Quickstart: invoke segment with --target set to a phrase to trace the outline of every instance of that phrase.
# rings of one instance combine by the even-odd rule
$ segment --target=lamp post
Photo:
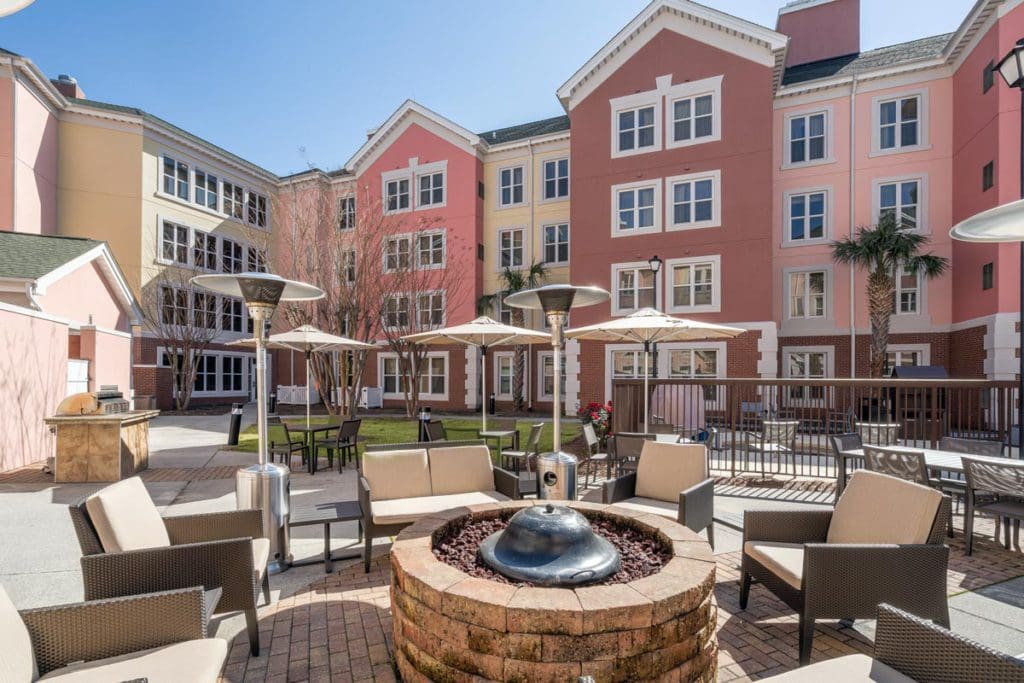
[[[252,319],[256,341],[256,373],[257,395],[258,463],[239,470],[236,474],[236,501],[238,509],[261,509],[264,535],[271,541],[269,572],[277,574],[290,566],[288,528],[290,505],[288,468],[268,462],[267,440],[266,331],[266,326],[281,301],[315,300],[324,297],[324,292],[317,287],[266,273],[247,272],[242,274],[204,275],[191,278],[195,285],[221,294],[242,298]]]
[[[648,259],[649,267],[653,275],[653,308],[659,311],[658,302],[658,276],[663,262],[659,256],[655,255]],[[652,376],[657,378],[658,374],[657,343],[652,343],[645,340],[644,345],[645,356],[643,361],[647,363],[649,358],[653,363]]]

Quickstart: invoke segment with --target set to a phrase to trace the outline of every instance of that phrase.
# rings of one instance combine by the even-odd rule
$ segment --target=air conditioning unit
[[[360,397],[358,404],[359,407],[368,409],[377,408],[383,408],[382,388],[378,387],[362,387]]]

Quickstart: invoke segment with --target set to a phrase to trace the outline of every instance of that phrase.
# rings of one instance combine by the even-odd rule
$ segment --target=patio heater
[[[560,499],[574,499],[576,491],[576,468],[578,463],[576,457],[561,450],[562,384],[561,374],[565,324],[570,309],[593,305],[609,300],[611,294],[597,287],[556,284],[518,292],[505,298],[503,303],[513,307],[530,310],[542,310],[550,328],[553,353],[553,452],[542,455],[538,463],[539,496],[543,498]]]
[[[256,342],[256,367],[258,431],[258,463],[241,469],[236,474],[236,501],[238,509],[262,509],[263,533],[271,541],[269,573],[278,573],[288,568],[290,555],[288,528],[290,509],[289,468],[268,462],[267,436],[266,322],[270,320],[280,301],[303,301],[323,298],[324,292],[317,287],[266,273],[247,272],[239,274],[209,275],[195,276],[191,281],[197,286],[220,294],[243,298],[253,325]]]

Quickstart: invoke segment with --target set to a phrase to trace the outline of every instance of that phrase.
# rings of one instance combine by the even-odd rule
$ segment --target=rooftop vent
[[[59,74],[56,79],[51,79],[51,82],[65,97],[84,98],[85,94],[79,86],[76,78],[67,74]]]

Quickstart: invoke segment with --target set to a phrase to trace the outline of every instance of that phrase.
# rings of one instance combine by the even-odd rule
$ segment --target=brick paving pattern
[[[215,467],[177,468],[152,468],[142,471],[139,476],[146,482],[181,482],[198,481],[233,478],[238,470],[238,466],[217,466]],[[18,469],[0,473],[0,484],[42,484],[53,483],[53,475],[42,472],[43,462],[39,462]]]
[[[260,610],[260,637],[263,655],[250,658],[245,633],[233,640],[224,674],[224,681],[340,681],[396,681],[392,660],[392,625],[389,594],[389,572],[385,548],[366,575],[358,561],[290,596]],[[797,667],[797,619],[794,613],[760,586],[753,586],[747,611],[738,610],[739,552],[716,555],[717,572],[715,594],[718,605],[718,681],[728,683],[758,680]],[[1024,575],[1024,554],[1005,550],[992,541],[992,522],[981,520],[973,557],[964,557],[962,532],[950,541],[949,591],[951,595]],[[870,654],[873,643],[856,631],[831,620],[817,624],[812,658],[813,662],[858,652]]]

